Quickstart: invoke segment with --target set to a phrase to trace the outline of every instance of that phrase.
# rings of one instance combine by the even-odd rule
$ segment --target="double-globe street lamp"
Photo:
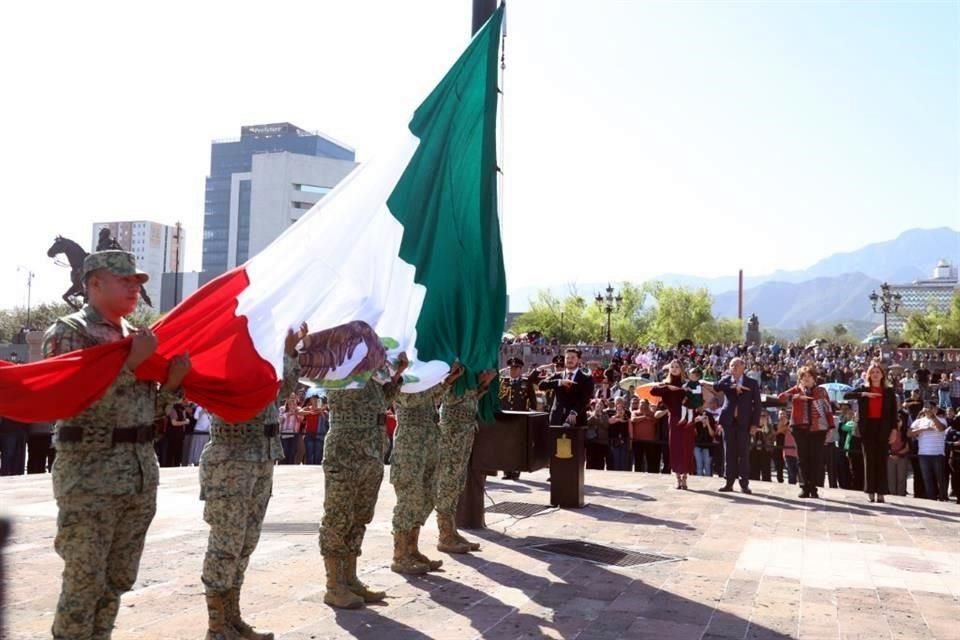
[[[888,327],[888,315],[897,313],[900,307],[902,300],[901,294],[895,292],[891,292],[889,283],[884,282],[880,288],[880,295],[874,290],[869,296],[874,313],[882,313],[884,322],[884,338],[885,342],[889,342]]]
[[[611,316],[614,311],[618,310],[623,300],[622,296],[618,294],[614,296],[615,291],[609,283],[606,289],[606,296],[598,293],[595,298],[596,303],[602,312],[605,312],[607,317],[606,330],[606,342],[611,342]]]

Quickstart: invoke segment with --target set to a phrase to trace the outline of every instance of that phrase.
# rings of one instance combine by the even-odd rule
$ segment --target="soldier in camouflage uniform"
[[[462,373],[462,368],[456,368],[442,383],[422,392],[399,394],[396,401],[398,425],[391,460],[390,481],[394,486],[397,500],[393,517],[394,557],[390,568],[397,573],[416,575],[439,569],[443,561],[429,559],[420,552],[418,544],[420,530],[435,506],[438,450],[438,435],[436,403],[443,393]]]
[[[205,501],[204,520],[211,526],[201,580],[205,586],[208,615],[207,640],[231,640],[238,637],[248,640],[273,640],[273,633],[258,633],[242,619],[239,603],[240,593],[249,559],[258,543],[264,518],[272,492],[272,482],[275,461],[284,458],[279,432],[279,414],[276,403],[272,402],[257,415],[245,423],[229,423],[213,414],[210,429],[210,438],[201,455],[199,470],[201,491],[200,499]],[[285,343],[284,368],[280,396],[286,398],[295,390],[300,370],[295,346],[307,333],[307,325],[302,324],[299,333],[289,330]]]
[[[122,594],[131,589],[136,579],[146,533],[155,513],[159,468],[154,449],[154,420],[163,415],[167,402],[172,402],[191,364],[185,355],[171,359],[166,380],[159,390],[157,383],[138,380],[132,372],[156,350],[157,338],[147,329],[137,330],[122,317],[135,310],[141,285],[148,276],[136,269],[133,255],[119,250],[91,253],[84,261],[82,276],[90,302],[78,312],[58,319],[46,332],[41,348],[45,358],[130,338],[131,347],[123,366],[103,397],[74,417],[56,422],[52,443],[58,451],[52,469],[53,491],[59,508],[55,549],[64,561],[61,591],[51,631],[56,640],[110,639]]]
[[[465,392],[462,396],[456,396],[452,390],[444,394],[440,412],[439,431],[439,452],[436,506],[439,535],[438,550],[451,553],[462,553],[479,550],[479,544],[469,542],[456,531],[455,514],[460,495],[464,487],[468,465],[477,428],[476,414],[478,401],[485,394],[490,383],[496,375],[496,371],[490,370],[479,374],[479,388]]]
[[[372,376],[362,389],[329,390],[328,397],[330,407],[329,428],[325,443],[324,471],[325,483],[324,513],[319,536],[321,553],[324,559],[327,588],[323,602],[338,608],[359,608],[366,602],[377,602],[387,597],[384,592],[371,590],[358,579],[356,569],[366,526],[372,521],[379,490],[382,481],[386,441],[385,410],[399,390],[402,373],[407,365],[406,354],[401,354],[396,374],[384,385]]]
[[[521,412],[534,411],[536,407],[536,392],[529,378],[522,375],[523,361],[519,358],[515,357],[508,360],[509,376],[501,377],[499,385],[499,402],[501,411],[517,411]],[[504,470],[503,479],[518,480],[521,472],[513,470]]]

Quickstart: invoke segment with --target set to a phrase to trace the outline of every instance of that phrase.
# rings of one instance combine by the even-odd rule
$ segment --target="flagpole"
[[[475,35],[483,26],[497,8],[497,0],[473,0],[472,25],[472,30],[471,35]]]

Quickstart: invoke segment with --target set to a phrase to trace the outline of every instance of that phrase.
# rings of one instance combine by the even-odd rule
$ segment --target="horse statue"
[[[85,302],[86,298],[81,278],[83,263],[88,253],[76,242],[58,235],[46,253],[51,258],[63,253],[67,258],[71,271],[70,275],[71,281],[71,286],[62,296],[63,300],[77,311],[82,307],[76,301],[77,296]]]
[[[78,296],[84,302],[86,302],[86,294],[83,287],[82,276],[83,263],[88,253],[76,242],[58,235],[47,252],[48,257],[52,258],[60,254],[66,255],[71,271],[71,287],[62,295],[62,299],[74,309],[78,310],[83,306],[77,303]],[[141,284],[140,295],[145,304],[152,307],[152,301]]]

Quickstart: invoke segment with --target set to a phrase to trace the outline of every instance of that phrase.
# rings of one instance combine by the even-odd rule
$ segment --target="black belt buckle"
[[[273,424],[264,424],[264,436],[268,438],[272,438],[278,434],[279,425],[275,423]]]
[[[115,428],[112,433],[112,442],[114,445],[120,443],[130,443],[141,444],[152,441],[154,437],[154,428],[152,424],[146,424],[129,427]]]
[[[386,423],[386,414],[384,413],[379,413],[377,417],[377,425],[380,426],[384,426]]]
[[[145,424],[137,427],[137,443],[143,443],[152,442],[155,437],[155,429],[153,424]]]

